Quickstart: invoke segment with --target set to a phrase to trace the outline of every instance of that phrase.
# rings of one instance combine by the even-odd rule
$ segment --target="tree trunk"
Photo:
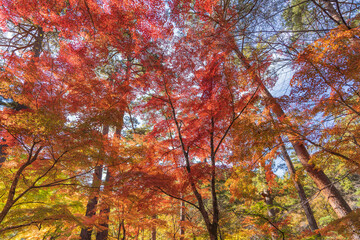
[[[265,203],[268,207],[268,215],[273,223],[275,223],[276,213],[276,209],[274,209],[273,200],[273,198],[269,190],[264,190],[261,195],[264,197],[264,201]]]
[[[152,229],[151,234],[151,240],[156,240],[157,235],[157,231],[155,225]],[[155,215],[151,218],[155,219],[158,217]]]
[[[299,196],[303,210],[304,210],[307,220],[312,231],[318,230],[318,226],[313,214],[313,212],[311,208],[307,198],[303,187],[299,180],[296,177],[296,172],[289,155],[288,154],[285,146],[283,143],[281,138],[280,137],[281,151],[283,156],[289,172]]]
[[[104,166],[100,165],[95,168],[95,172],[93,176],[93,181],[92,186],[93,190],[94,188],[95,196],[90,199],[87,205],[86,215],[84,216],[88,217],[91,217],[95,215],[96,215],[97,206],[98,202],[98,196],[100,192],[101,182],[102,184],[103,168]],[[81,240],[91,240],[92,230],[93,232],[93,226],[89,227],[91,228],[84,228],[82,229],[80,234]],[[107,135],[109,130],[109,126],[103,126],[102,135]]]
[[[211,224],[211,227],[209,231],[210,239],[211,240],[218,240],[217,234],[218,226],[213,224]]]
[[[110,210],[110,205],[107,201],[106,203],[105,201],[104,206],[100,211],[101,223],[100,225],[102,228],[103,229],[98,231],[96,236],[96,240],[106,240],[108,237],[109,218]],[[111,178],[111,174],[109,170],[110,169],[107,169],[107,173],[105,181],[105,191],[110,189],[106,189],[109,188],[109,182]]]
[[[314,164],[310,163],[310,156],[304,144],[298,140],[296,140],[296,136],[294,136],[289,133],[287,134],[289,139],[300,161],[305,168],[309,175],[314,181],[321,192],[329,202],[332,207],[338,216],[339,217],[343,217],[350,213],[351,209],[344,199],[342,197],[340,193],[336,188],[331,182],[322,170],[317,169]],[[265,86],[259,76],[255,74],[254,78],[255,84],[257,84],[261,93],[265,100],[267,106],[271,108],[277,117],[280,122],[283,122],[287,117],[281,107]],[[234,50],[246,69],[250,70],[251,67],[248,61],[235,44],[234,46]]]
[[[315,167],[315,165],[310,162],[310,155],[307,150],[304,144],[300,141],[296,139],[296,136],[290,133],[286,133],[300,161],[309,175],[315,183],[323,195],[328,201],[331,206],[339,218],[343,218],[352,211],[350,207],[342,196],[338,189],[334,185],[326,175],[323,171]],[[279,104],[276,100],[271,94],[265,86],[259,76],[256,73],[253,78],[255,83],[259,89],[261,94],[265,101],[267,107],[270,107],[277,117],[280,122],[284,122],[287,118],[286,114],[284,112]],[[230,36],[231,43],[233,48],[239,59],[243,65],[247,70],[251,70],[251,66],[246,58],[242,53],[237,46],[234,37]],[[354,233],[353,238],[356,239],[360,239],[360,236],[353,230]]]
[[[99,230],[96,235],[96,240],[105,240],[108,238],[109,232],[109,223],[110,205],[107,203],[105,203],[105,208],[101,209],[100,212],[101,222],[100,226],[102,227],[102,230]],[[107,176],[111,175],[108,173],[107,173]],[[107,178],[109,177],[105,177]]]
[[[180,210],[180,240],[184,240],[185,232],[185,228],[183,224],[185,220],[185,202],[183,201],[181,201]]]
[[[96,166],[95,171],[93,175],[93,179],[92,186],[91,186],[94,192],[93,195],[96,195],[89,199],[89,200],[87,204],[85,216],[89,218],[90,218],[96,214],[96,208],[98,201],[98,195],[100,191],[101,182],[102,174],[102,166]],[[91,240],[92,230],[92,226],[88,228],[82,228],[81,231],[80,236],[81,240]]]
[[[187,171],[189,183],[192,191],[198,203],[198,207],[197,208],[200,212],[202,216],[209,234],[211,240],[217,240],[217,233],[219,216],[219,212],[216,191],[216,170],[215,159],[214,136],[214,120],[212,117],[211,122],[212,126],[212,130],[210,134],[210,141],[211,155],[210,153],[212,169],[211,174],[211,189],[213,217],[211,222],[210,217],[205,205],[203,198],[201,194],[197,189],[196,185],[194,181],[195,180],[191,174],[191,166],[189,157],[189,153],[184,143],[180,128],[180,124],[176,117],[175,109],[171,100],[171,98],[165,86],[165,91],[168,97],[169,102],[170,106],[177,130],[183,153],[186,164],[184,169]]]
[[[108,235],[109,231],[108,232],[109,224],[110,210],[111,206],[109,202],[105,202],[104,204],[104,208],[100,210],[100,214],[102,217],[102,223],[100,224],[103,228],[103,230],[98,232],[96,236],[96,240],[104,240],[108,239]],[[104,191],[109,193],[112,189],[112,188],[111,184],[112,180],[111,170],[108,166],[107,171],[107,175],[106,175]],[[122,119],[124,112],[123,112],[121,116],[119,126],[116,127],[115,135],[116,137],[120,137],[121,136],[121,132],[123,125],[123,119]],[[109,131],[109,126],[104,126],[103,129],[103,135],[107,135]],[[125,227],[124,230],[125,232]]]
[[[122,237],[121,239],[124,240],[125,240],[126,236],[126,232],[124,220],[123,220],[119,222],[118,231],[117,240],[120,240],[121,233],[122,230]]]
[[[215,156],[216,152],[214,143],[215,121],[213,117],[211,119],[210,146],[211,156],[211,165],[212,169],[211,176],[211,190],[212,200],[213,218],[210,230],[210,238],[216,240],[217,240],[219,219],[219,209],[217,196],[216,189],[216,165]]]

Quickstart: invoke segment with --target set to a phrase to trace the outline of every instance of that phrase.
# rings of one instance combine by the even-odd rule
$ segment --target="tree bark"
[[[157,235],[157,231],[155,225],[153,228],[152,226],[151,235],[151,240],[156,240]],[[155,219],[158,217],[155,215],[151,218]]]
[[[268,189],[266,189],[260,194],[263,196],[265,204],[269,207],[268,208],[267,212],[269,219],[269,224],[270,222],[272,226],[276,227],[277,230],[279,230],[277,226],[278,225],[276,219],[277,209],[274,208],[273,199],[274,199],[272,195]],[[276,239],[276,233],[275,235],[272,231],[271,233],[271,239]]]
[[[322,170],[316,168],[314,164],[310,163],[310,156],[305,146],[301,141],[297,140],[295,135],[288,133],[288,137],[300,161],[309,175],[314,181],[321,192],[329,202],[332,207],[338,216],[339,217],[343,217],[350,213],[351,209],[347,203],[342,197],[340,193],[325,174]],[[261,94],[265,100],[267,107],[270,107],[277,117],[280,122],[284,122],[287,117],[281,107],[265,86],[259,76],[256,74],[254,77],[254,82],[258,85]],[[246,69],[250,71],[251,67],[248,61],[245,57],[240,51],[237,47],[233,41],[235,51],[238,57]]]
[[[106,240],[108,237],[109,218],[110,210],[110,205],[108,202],[104,202],[104,206],[100,211],[101,222],[100,226],[101,226],[103,230],[100,230],[98,231],[96,236],[96,240]],[[106,191],[110,189],[109,183],[111,179],[111,174],[108,167],[105,181],[104,185],[105,183],[104,191]]]
[[[100,214],[103,218],[102,223],[100,224],[103,228],[104,230],[98,232],[96,236],[96,240],[104,240],[108,239],[109,218],[111,205],[108,202],[104,204],[105,206],[104,208],[100,210]],[[112,189],[112,188],[111,184],[112,180],[111,170],[108,165],[107,171],[107,175],[106,175],[104,191],[109,193]],[[121,132],[123,125],[123,118],[124,112],[122,112],[122,114],[119,120],[118,126],[116,128],[115,132],[115,136],[120,138],[121,136]],[[109,126],[104,126],[103,129],[103,135],[107,135],[109,131]],[[125,233],[125,227],[123,225],[124,231],[124,235]]]
[[[311,230],[314,231],[318,229],[318,226],[314,216],[308,200],[303,187],[301,183],[296,177],[296,172],[289,155],[288,154],[285,146],[283,143],[281,138],[279,138],[281,146],[281,151],[283,156],[289,172],[299,196],[301,203],[301,205],[304,211]]]
[[[329,203],[339,218],[342,218],[349,214],[352,211],[350,207],[342,196],[338,189],[334,185],[327,176],[321,169],[316,168],[314,164],[310,162],[310,155],[302,141],[298,140],[296,136],[290,133],[286,133],[301,163],[304,167],[308,174],[312,179],[315,183],[325,198]],[[288,119],[282,108],[276,100],[271,94],[265,86],[258,74],[254,74],[253,78],[255,84],[259,87],[260,93],[264,99],[267,107],[270,107],[280,122],[283,122]],[[229,36],[230,44],[232,44],[232,47],[238,57],[240,61],[247,70],[251,70],[252,68],[249,62],[239,49],[236,44],[235,40],[233,36]],[[360,236],[353,229],[353,239],[360,239]]]
[[[99,230],[96,235],[96,240],[106,240],[108,237],[109,218],[110,210],[110,205],[107,201],[106,198],[100,211],[100,213],[99,213],[101,220],[100,226],[102,227],[102,230]],[[109,167],[107,167],[107,171],[105,180],[104,185],[104,191],[108,193],[111,189],[110,184],[111,176],[112,178],[111,173]],[[103,135],[106,136],[109,132],[109,126],[104,124],[103,129]]]
[[[184,240],[185,232],[185,228],[183,224],[185,220],[185,202],[183,201],[181,201],[180,210],[180,240]]]
[[[209,214],[206,209],[205,204],[203,200],[203,196],[201,194],[197,189],[194,179],[191,173],[191,165],[189,157],[189,150],[184,143],[180,124],[177,119],[175,109],[170,96],[165,85],[165,92],[168,98],[172,114],[176,127],[182,150],[186,164],[185,165],[185,170],[187,171],[189,183],[192,191],[198,203],[197,209],[199,210],[202,216],[209,234],[211,240],[217,240],[217,234],[219,214],[218,204],[217,199],[215,185],[216,172],[215,159],[215,154],[214,141],[213,143],[214,137],[213,135],[214,131],[214,120],[212,117],[211,122],[212,126],[212,130],[210,134],[210,141],[211,155],[210,153],[212,167],[211,186],[212,204],[213,214],[213,218],[211,222]]]
[[[101,182],[102,174],[102,166],[96,166],[95,171],[93,175],[93,179],[92,186],[91,186],[94,192],[92,194],[96,195],[89,199],[88,204],[87,202],[86,212],[85,216],[89,218],[90,218],[96,214],[96,207],[98,203],[98,195],[100,191]],[[81,231],[80,236],[81,240],[91,240],[92,230],[92,226],[89,228],[82,228]]]
[[[125,240],[126,236],[126,232],[124,220],[120,221],[118,228],[118,231],[117,240],[120,240],[121,233],[122,230],[122,237],[121,239],[124,240]]]
[[[95,196],[90,199],[89,200],[87,206],[86,215],[84,216],[88,217],[91,217],[95,215],[96,215],[96,209],[98,204],[99,198],[98,196],[100,192],[100,188],[102,183],[103,171],[104,165],[99,165],[101,166],[96,166],[94,176],[93,174],[93,179],[92,188],[94,189],[95,195]],[[84,228],[82,229],[80,234],[81,240],[91,240],[92,230],[93,232],[93,226],[89,227],[91,228]],[[107,126],[103,126],[102,135],[107,135],[109,131],[109,127]]]
[[[212,199],[213,217],[212,222],[210,228],[210,238],[215,240],[219,239],[217,238],[218,232],[219,213],[219,209],[216,191],[216,165],[215,156],[216,152],[214,142],[215,122],[213,116],[211,119],[210,145],[211,157],[211,165],[212,169],[211,178],[211,191]]]
[[[276,214],[276,210],[274,209],[273,198],[269,190],[264,190],[261,195],[264,197],[264,201],[265,203],[268,207],[268,215],[273,223],[275,223]]]

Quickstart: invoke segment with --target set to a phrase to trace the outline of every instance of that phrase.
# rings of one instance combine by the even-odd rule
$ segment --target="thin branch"
[[[224,134],[220,140],[214,152],[214,156],[216,154],[219,149],[221,144],[225,138],[235,121],[238,119],[245,110],[256,94],[260,86],[260,84],[259,84],[249,100],[239,113],[238,115],[233,118],[230,124],[226,130]]]
[[[180,200],[189,204],[200,210],[200,208],[195,204],[180,197],[177,197],[169,193],[165,192],[162,188],[158,187],[155,187],[158,189],[163,193],[168,196],[178,200]]]

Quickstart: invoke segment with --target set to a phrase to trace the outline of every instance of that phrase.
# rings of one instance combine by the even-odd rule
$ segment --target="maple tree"
[[[0,75],[1,115],[0,184],[0,236],[35,239],[229,239],[346,238],[359,239],[359,215],[353,199],[358,196],[359,152],[358,128],[359,124],[358,37],[357,16],[360,4],[355,1],[255,1],[205,0],[147,1],[1,0],[0,48],[2,57]],[[286,61],[294,73],[287,96],[276,98],[271,88],[282,80],[274,75],[281,67],[277,61]],[[275,172],[282,156],[290,174]]]

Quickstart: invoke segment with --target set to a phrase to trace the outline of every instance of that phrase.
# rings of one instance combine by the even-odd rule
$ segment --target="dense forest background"
[[[0,239],[79,239],[83,240],[126,239],[212,239],[360,239],[360,10],[360,1],[350,0],[135,0],[0,0],[0,106]]]

